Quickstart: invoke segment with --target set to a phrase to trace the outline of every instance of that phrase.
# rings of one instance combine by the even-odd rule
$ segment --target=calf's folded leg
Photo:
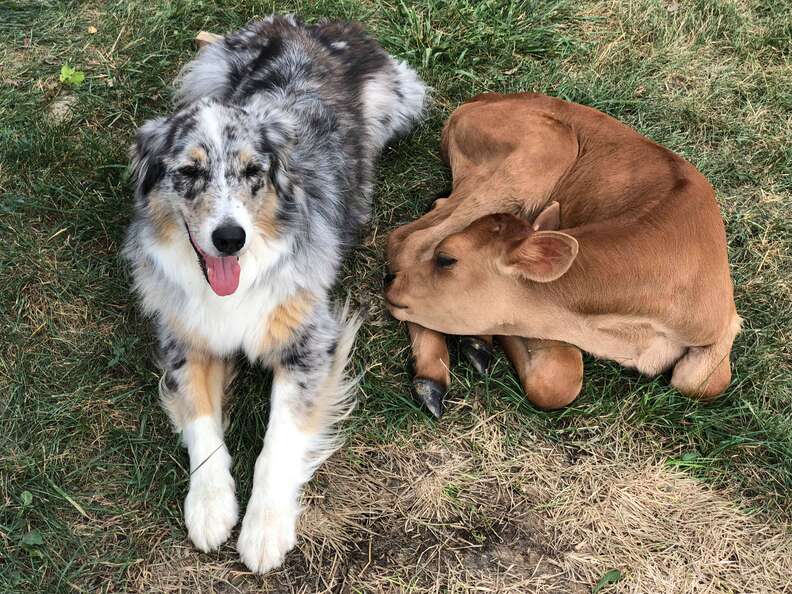
[[[529,401],[540,409],[553,410],[564,407],[576,399],[582,387],[583,371],[582,353],[577,347],[559,341],[526,338],[511,336],[498,336],[498,341],[514,367]]]
[[[440,418],[443,413],[443,401],[450,382],[450,361],[445,335],[412,323],[407,323],[410,336],[413,356],[414,372],[413,387],[417,397],[423,402],[436,418]]]
[[[731,381],[730,354],[734,339],[740,330],[741,320],[735,313],[734,319],[719,341],[711,345],[699,347],[690,347],[685,354],[674,366],[671,380],[671,384],[680,392],[686,395],[704,400],[713,400],[722,394]]]

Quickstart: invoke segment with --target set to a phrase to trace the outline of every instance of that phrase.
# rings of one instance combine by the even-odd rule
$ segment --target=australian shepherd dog
[[[395,60],[353,23],[326,23],[308,26],[291,17],[274,17],[257,21],[203,49],[177,78],[176,113],[149,121],[139,129],[132,152],[132,169],[136,185],[135,214],[123,249],[144,309],[156,324],[164,373],[159,387],[164,406],[188,451],[191,474],[183,512],[190,539],[201,551],[215,550],[227,540],[239,517],[230,454],[224,442],[223,401],[237,353],[274,369],[268,426],[262,450],[255,465],[254,483],[236,547],[243,561],[254,572],[264,572],[281,564],[286,553],[293,547],[302,487],[337,445],[337,423],[351,409],[352,399],[345,369],[358,324],[347,314],[335,310],[328,299],[345,250],[354,243],[360,226],[370,218],[374,162],[389,139],[407,133],[423,113],[426,87],[406,64]]]

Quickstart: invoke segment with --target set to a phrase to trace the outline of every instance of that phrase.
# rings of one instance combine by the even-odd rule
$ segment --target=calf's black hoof
[[[437,382],[429,379],[417,378],[413,380],[413,389],[416,396],[428,409],[436,419],[440,419],[444,411],[444,407],[443,403],[447,390]]]
[[[460,339],[460,350],[465,357],[480,374],[484,374],[488,372],[492,364],[494,356],[493,352],[488,344],[474,337],[464,337]]]

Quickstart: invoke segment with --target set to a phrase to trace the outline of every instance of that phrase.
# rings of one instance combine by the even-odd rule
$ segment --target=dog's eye
[[[243,177],[250,178],[255,177],[261,174],[263,170],[260,166],[254,163],[249,163],[245,168],[243,172]]]
[[[205,175],[205,171],[199,167],[192,165],[187,165],[189,166],[184,166],[177,169],[177,173],[182,176],[192,179],[196,179]]]
[[[457,259],[443,254],[438,254],[435,259],[436,264],[438,267],[446,269],[452,267],[457,261]]]

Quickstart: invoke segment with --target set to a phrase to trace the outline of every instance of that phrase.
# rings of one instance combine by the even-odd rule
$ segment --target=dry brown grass
[[[324,467],[310,488],[301,525],[302,541],[283,569],[261,580],[241,571],[228,550],[214,561],[185,547],[165,552],[162,561],[130,569],[139,592],[247,592],[490,592],[585,593],[611,568],[619,568],[625,577],[607,592],[653,593],[716,592],[792,593],[792,534],[787,525],[773,525],[738,508],[732,494],[717,491],[662,463],[626,449],[612,458],[588,455],[581,457],[527,434],[519,425],[519,417],[509,412],[486,418],[475,406],[468,427],[423,428],[393,443],[378,447],[355,440]]]

